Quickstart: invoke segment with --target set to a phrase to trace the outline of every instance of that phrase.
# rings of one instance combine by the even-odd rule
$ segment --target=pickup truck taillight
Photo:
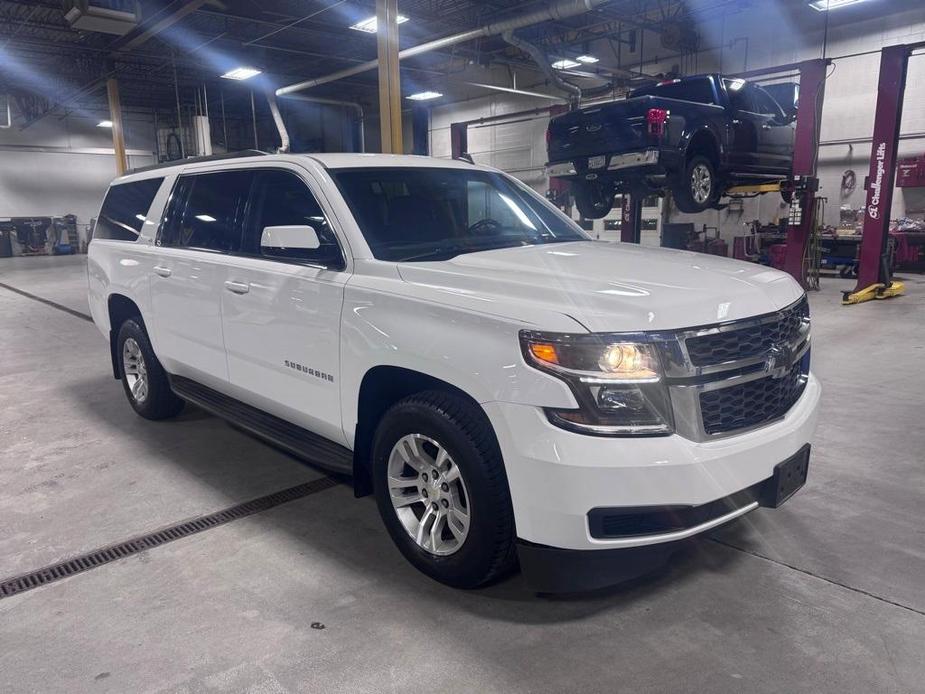
[[[653,135],[659,137],[664,134],[665,125],[669,117],[669,112],[667,109],[655,108],[650,108],[647,113],[646,119],[648,126],[648,132]]]

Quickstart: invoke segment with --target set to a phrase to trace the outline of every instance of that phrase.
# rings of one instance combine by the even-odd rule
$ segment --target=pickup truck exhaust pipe
[[[508,19],[502,20],[467,31],[447,36],[399,51],[399,60],[477,39],[498,35],[543,22],[559,20],[587,13],[612,0],[559,0],[542,9]],[[282,96],[366,72],[377,68],[379,60],[373,60],[324,76],[282,87],[276,90],[276,96]]]
[[[570,94],[570,109],[573,110],[581,106],[582,91],[580,87],[563,79],[551,65],[548,57],[542,49],[526,40],[515,35],[513,31],[508,31],[501,34],[504,41],[528,54],[547,77],[557,88]]]

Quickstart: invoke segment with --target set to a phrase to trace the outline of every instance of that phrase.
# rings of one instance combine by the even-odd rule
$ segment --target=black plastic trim
[[[260,437],[300,458],[336,473],[351,475],[353,470],[353,452],[345,447],[266,412],[223,394],[188,378],[170,375],[169,378],[172,390],[181,398]]]

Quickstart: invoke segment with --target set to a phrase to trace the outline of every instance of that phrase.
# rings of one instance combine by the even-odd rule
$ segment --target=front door
[[[227,382],[228,374],[221,317],[221,301],[227,270],[227,257],[240,249],[244,208],[253,178],[253,172],[242,170],[181,175],[175,184],[159,234],[150,284],[153,325],[147,327],[155,331],[159,358],[170,373],[188,377],[218,388]]]
[[[293,168],[260,170],[253,186],[245,224],[241,253],[227,260],[227,285],[221,293],[223,325],[232,395],[250,404],[335,441],[345,443],[340,414],[339,356],[340,320],[346,279],[344,255],[324,209],[310,186],[318,188],[302,169]],[[312,226],[322,243],[318,249],[263,249],[260,242],[263,229],[274,226]]]

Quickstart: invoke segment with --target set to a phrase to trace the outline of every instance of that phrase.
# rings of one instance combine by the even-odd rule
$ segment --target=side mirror
[[[320,241],[317,232],[314,227],[307,225],[289,225],[285,226],[271,226],[263,228],[260,245],[262,253],[266,255],[283,256],[290,255],[290,252],[295,251],[292,255],[297,256],[301,255],[300,251],[317,250],[320,246]]]

